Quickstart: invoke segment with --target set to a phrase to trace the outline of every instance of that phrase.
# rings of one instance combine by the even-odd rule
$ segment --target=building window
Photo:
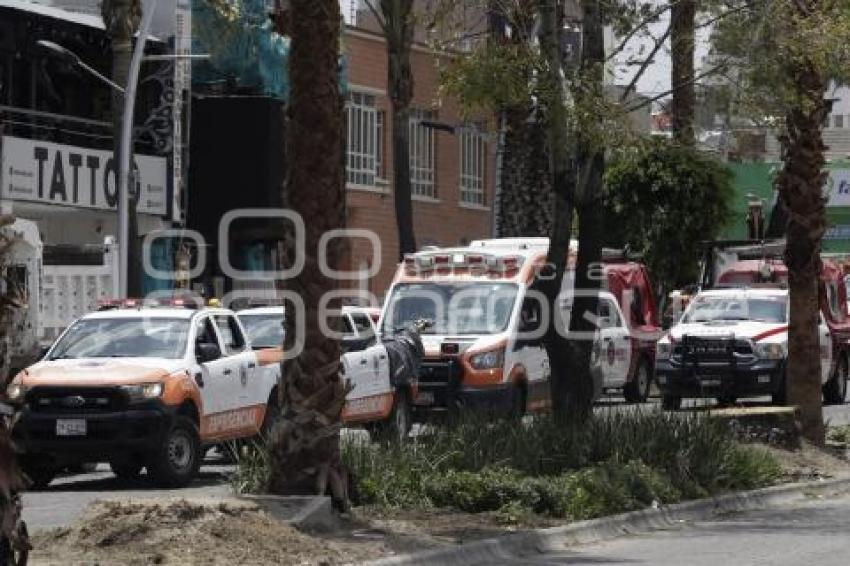
[[[844,128],[844,116],[840,114],[836,114],[835,116],[834,114],[834,127],[837,128]]]
[[[485,180],[486,146],[485,135],[480,127],[476,125],[461,128],[459,139],[460,147],[460,202],[468,204],[479,205],[485,205],[484,192]]]
[[[379,113],[376,107],[376,101],[373,95],[351,92],[346,105],[347,143],[347,155],[346,178],[347,183],[357,185],[374,186],[378,171],[380,155],[379,148],[382,144],[379,138]]]
[[[387,178],[386,147],[386,127],[387,123],[385,111],[381,110],[377,114],[377,129],[376,133],[377,137],[376,154],[376,172],[379,179],[384,180]]]
[[[436,198],[434,182],[435,162],[435,142],[433,129],[422,125],[423,120],[435,120],[435,112],[413,109],[410,114],[409,125],[409,132],[411,195]]]

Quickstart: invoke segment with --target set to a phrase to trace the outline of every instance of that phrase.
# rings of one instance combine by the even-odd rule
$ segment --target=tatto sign
[[[5,136],[2,141],[2,197],[7,199],[68,206],[110,210],[117,208],[118,196],[116,188],[117,167],[113,160],[113,152]],[[162,157],[135,155],[134,160],[138,199],[138,212],[159,215],[167,214],[167,160]]]

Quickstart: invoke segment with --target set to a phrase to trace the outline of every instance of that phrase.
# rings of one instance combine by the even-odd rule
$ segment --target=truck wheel
[[[718,405],[723,406],[732,406],[736,404],[737,398],[735,395],[727,394],[725,395],[721,395],[716,398]]]
[[[280,419],[280,410],[277,399],[277,395],[275,394],[268,401],[266,410],[260,433],[262,442],[267,443],[270,441],[272,433],[277,423]]]
[[[164,487],[183,487],[189,484],[198,471],[201,461],[201,447],[198,429],[194,422],[185,416],[177,416],[174,422],[166,435],[161,447],[151,456],[147,466],[148,471],[155,483]]]
[[[623,389],[623,395],[627,403],[644,403],[648,399],[651,380],[647,362],[641,359],[632,379],[626,383]]]
[[[366,424],[366,428],[374,442],[403,442],[407,437],[412,426],[412,412],[408,393],[402,389],[395,392],[395,398],[394,405],[389,417],[383,422]]]
[[[387,427],[388,438],[394,441],[402,442],[406,439],[412,427],[412,415],[408,392],[404,390],[397,390],[395,397],[395,403],[390,418],[387,423]]]
[[[823,387],[823,395],[825,404],[840,404],[844,403],[846,397],[848,381],[848,364],[846,356],[841,356],[836,366],[835,372],[828,382]]]
[[[30,490],[42,490],[49,486],[59,471],[55,463],[51,459],[44,457],[30,456],[22,458],[21,463],[21,468],[23,472],[31,482]]]
[[[665,410],[673,411],[681,409],[682,398],[678,396],[668,395],[664,394],[666,395],[662,395],[662,408]]]
[[[772,404],[779,406],[785,406],[787,403],[787,395],[786,374],[783,372],[778,390],[772,394]]]
[[[113,474],[118,478],[126,481],[137,480],[141,474],[143,467],[144,467],[142,463],[134,459],[123,459],[119,460],[113,460],[109,462]]]
[[[525,386],[518,384],[513,390],[513,395],[511,411],[511,418],[521,420],[525,415],[527,411],[527,390]]]

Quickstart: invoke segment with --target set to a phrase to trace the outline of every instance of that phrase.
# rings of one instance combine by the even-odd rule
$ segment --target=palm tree
[[[112,51],[112,66],[111,77],[114,82],[120,85],[126,85],[132,56],[133,36],[138,27],[141,16],[141,0],[102,0],[101,11]],[[127,289],[128,295],[138,297],[141,293],[141,244],[138,238],[137,205],[134,182],[131,175],[129,186],[134,188],[128,199],[128,258]],[[112,96],[113,146],[113,160],[116,186],[118,182],[118,164],[120,160],[120,134],[123,122],[124,95],[113,89]],[[118,187],[119,192],[128,189],[124,187]]]
[[[694,134],[695,88],[694,83],[695,23],[697,0],[676,0],[670,5],[671,15],[670,37],[671,41],[671,86],[672,92],[671,115],[673,138],[682,145],[693,145],[695,141]]]
[[[536,110],[534,101],[530,99],[521,103],[507,105],[499,111],[499,119],[502,130],[500,185],[497,207],[497,234],[501,237],[547,236],[552,223],[553,196],[549,179],[549,160],[546,144],[546,133],[544,121]],[[490,0],[488,8],[490,17],[490,40],[495,43],[518,45],[533,42],[536,12],[533,0],[523,0],[508,5],[500,0]],[[530,84],[534,78],[530,68],[526,77]],[[511,25],[510,38],[505,32],[505,24]]]
[[[340,419],[346,391],[339,374],[340,349],[338,342],[321,332],[318,306],[324,295],[337,287],[337,281],[322,274],[317,260],[319,239],[327,231],[344,227],[345,221],[343,107],[339,86],[340,14],[338,0],[291,0],[290,7],[291,50],[289,57],[291,92],[288,114],[287,176],[283,198],[286,207],[299,213],[305,221],[305,265],[300,274],[286,283],[287,289],[298,294],[306,307],[303,354],[284,362],[280,396],[282,404],[282,418],[270,438],[271,466],[268,491],[280,494],[331,494],[338,505],[347,503],[347,475],[341,464],[339,443]],[[339,269],[348,250],[346,240],[336,238],[330,240],[327,251],[328,265],[333,269]],[[287,313],[287,350],[291,349],[295,336],[294,317],[290,309]]]
[[[825,182],[823,128],[824,122],[830,111],[830,104],[825,98],[827,82],[816,57],[804,47],[785,59],[784,70],[788,84],[792,85],[793,95],[785,115],[785,131],[780,138],[784,150],[783,167],[777,179],[780,200],[787,213],[786,227],[787,243],[785,255],[789,278],[790,309],[787,375],[787,402],[799,407],[803,434],[813,442],[822,443],[824,439],[824,427],[822,410],[821,365],[818,329],[819,306],[818,281],[821,264],[820,254],[823,235],[826,229],[824,197],[822,191]],[[789,16],[785,22],[793,35],[821,17],[824,3],[820,0],[802,0],[788,3]]]

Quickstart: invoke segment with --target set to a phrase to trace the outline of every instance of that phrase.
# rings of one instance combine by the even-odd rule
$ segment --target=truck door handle
[[[607,337],[603,338],[603,341],[606,342],[611,342],[612,340],[612,338],[610,337]]]
[[[363,359],[360,361],[360,365],[366,365],[368,364],[368,360],[367,359]]]
[[[256,364],[254,363],[250,363],[247,365],[248,369],[252,369],[256,368]]]
[[[224,370],[223,369],[223,374],[226,375],[231,375],[232,373],[232,369],[228,368]]]

